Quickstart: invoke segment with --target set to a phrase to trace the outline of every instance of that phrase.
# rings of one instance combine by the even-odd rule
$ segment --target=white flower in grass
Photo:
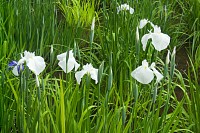
[[[24,57],[22,54],[22,59],[19,60],[19,62],[23,62],[24,60],[26,63],[26,64],[29,68],[35,75],[39,75],[45,68],[46,67],[44,59],[40,56],[35,56],[35,53],[30,53],[32,52],[25,51],[24,53]]]
[[[14,61],[13,61],[9,63],[9,67],[14,67],[12,71],[14,75],[19,76],[20,73],[23,69],[24,71],[24,65],[22,64],[26,63],[26,64],[31,71],[36,75],[36,82],[37,86],[39,86],[39,82],[38,75],[44,70],[46,66],[44,60],[41,56],[35,56],[35,55],[34,51],[33,53],[28,51],[25,51],[22,55],[21,53],[21,58],[18,62]]]
[[[148,65],[148,62],[145,60],[143,60],[142,63],[143,64],[135,69],[135,70],[131,72],[131,76],[137,80],[139,82],[143,84],[148,84],[153,80],[154,76],[154,74],[156,75],[157,79],[156,83],[157,82],[158,82],[163,78],[162,74],[159,73],[155,68],[155,63],[152,63],[150,68]]]
[[[148,64],[149,63],[145,60],[142,61],[142,66],[137,67],[131,74],[131,76],[137,80],[139,82],[143,84],[148,84],[153,80],[154,76],[153,71],[149,68]]]
[[[149,22],[148,19],[142,19],[141,21],[140,19],[139,29],[141,29]]]
[[[134,9],[129,6],[129,5],[125,3],[126,4],[123,4],[118,7],[117,8],[117,14],[121,11],[125,10],[129,10],[130,14],[133,14],[134,13]]]
[[[10,66],[14,66],[13,73],[17,76],[19,75],[20,69],[22,70],[24,69],[23,64],[26,63],[26,64],[31,71],[36,75],[38,75],[44,70],[46,65],[45,64],[44,59],[40,56],[35,56],[35,53],[30,53],[32,52],[25,51],[23,56],[23,54],[21,54],[21,58],[18,62],[14,61],[10,62],[9,65]]]
[[[69,54],[68,61],[66,61],[67,52],[63,53],[59,55],[57,55],[57,58],[59,61],[58,65],[62,68],[65,73],[66,73],[66,68],[67,70],[67,74],[68,72],[69,74],[70,70],[71,72],[74,67],[76,72],[79,67],[81,65],[77,63],[73,55],[73,51],[71,50],[70,49]],[[67,65],[67,69],[66,67]]]
[[[83,70],[79,71],[75,73],[75,77],[79,85],[80,83],[82,78],[85,74],[89,74],[94,81],[95,79],[95,84],[99,83],[98,82],[98,69],[95,69],[91,64],[87,64],[83,66]]]
[[[153,45],[157,51],[162,51],[160,50],[166,49],[170,42],[170,38],[167,34],[161,33],[161,31],[160,27],[159,27],[156,25],[154,25],[151,23],[152,27],[153,25],[154,30],[154,32],[151,32],[151,31],[147,34],[146,34],[143,36],[141,41],[143,46],[143,50],[145,51],[147,43],[149,39],[152,39],[152,43]]]
[[[18,62],[13,60],[14,61],[9,62],[8,66],[10,70],[11,69],[12,69],[12,73],[16,76],[20,76],[19,75],[21,72],[22,71],[24,70],[24,66],[23,63]]]

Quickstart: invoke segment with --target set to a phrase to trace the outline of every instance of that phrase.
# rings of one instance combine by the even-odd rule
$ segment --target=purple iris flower
[[[12,72],[13,70],[14,75],[18,76],[20,74],[20,70],[24,71],[22,70],[24,70],[24,65],[18,65],[18,62],[16,61],[11,61],[11,63],[10,61],[8,65],[10,70],[13,69]],[[21,66],[21,70],[20,68]]]
[[[17,61],[13,61],[9,62],[8,66],[10,67],[8,68],[11,68],[17,65]]]

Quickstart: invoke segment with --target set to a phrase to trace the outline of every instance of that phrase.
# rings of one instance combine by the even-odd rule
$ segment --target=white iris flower
[[[36,82],[38,87],[39,85],[39,81],[38,76],[45,68],[46,67],[44,59],[40,56],[35,56],[35,55],[34,51],[33,53],[28,51],[25,51],[22,55],[21,53],[21,58],[18,62],[14,61],[10,62],[9,65],[10,67],[14,67],[12,71],[15,76],[19,76],[19,74],[24,68],[23,64],[27,63],[26,64],[31,71],[36,75]]]
[[[126,4],[123,4],[118,7],[117,8],[117,14],[121,11],[125,10],[129,10],[130,14],[133,14],[134,13],[134,9],[129,6],[129,5],[125,3]]]
[[[69,54],[68,61],[66,61],[67,52],[63,53],[59,55],[57,55],[57,58],[59,61],[58,65],[62,68],[65,73],[66,73],[66,65],[67,67],[67,74],[68,72],[69,74],[70,70],[71,72],[74,67],[76,72],[79,67],[81,65],[77,63],[73,55],[73,51],[71,50],[70,49]]]
[[[83,66],[83,70],[79,71],[75,73],[75,77],[79,85],[80,83],[82,78],[85,74],[89,74],[94,81],[95,79],[95,84],[99,83],[98,82],[98,69],[95,69],[91,64],[87,64]]]
[[[131,72],[131,76],[137,80],[139,82],[143,84],[148,84],[153,80],[154,76],[154,74],[155,74],[157,78],[156,82],[160,82],[160,81],[163,77],[163,75],[155,69],[155,63],[152,63],[150,67],[148,66],[148,62],[145,60],[143,60],[142,63],[142,65],[138,67],[133,71]]]
[[[45,68],[46,67],[44,59],[40,56],[35,56],[35,55],[34,51],[33,53],[26,51],[25,50],[24,55],[25,56],[21,55],[22,56],[22,60],[21,58],[18,63],[26,62],[26,64],[29,68],[35,75],[39,75]]]
[[[32,52],[25,51],[22,55],[21,53],[21,58],[18,62],[14,61],[12,61],[12,65],[9,66],[14,66],[13,71],[12,71],[15,76],[19,76],[19,71],[20,71],[19,69],[23,70],[24,69],[23,64],[26,63],[26,64],[31,71],[36,75],[38,75],[44,70],[46,66],[44,60],[41,56],[35,56],[35,53],[30,53]]]
[[[161,28],[156,25],[155,25],[151,22],[146,19],[142,19],[140,22],[139,28],[141,29],[148,23],[150,23],[154,30],[153,32],[149,31],[149,33],[144,35],[141,40],[143,46],[143,50],[145,51],[147,44],[148,40],[151,39],[152,39],[152,43],[155,48],[158,51],[162,51],[160,50],[166,49],[170,42],[170,37],[168,35],[161,32]]]

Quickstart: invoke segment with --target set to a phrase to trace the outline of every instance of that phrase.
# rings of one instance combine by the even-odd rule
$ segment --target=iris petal
[[[93,80],[95,80],[95,84],[99,83],[98,82],[98,69],[95,69],[92,65],[87,63],[87,64],[83,66],[83,70],[78,72],[76,72],[75,76],[78,83],[79,85],[81,81],[81,78],[85,75],[83,74],[87,74],[86,73],[90,75]]]
[[[66,61],[64,60],[61,60],[61,62],[60,60],[58,64],[62,69],[66,74]]]
[[[148,41],[151,37],[151,33],[147,34],[146,34],[142,37],[141,41],[143,46],[143,51],[145,51],[147,44]]]
[[[134,70],[131,74],[131,76],[137,80],[139,82],[143,84],[148,84],[153,80],[154,76],[153,71],[151,69],[141,66],[140,66]]]
[[[154,68],[152,68],[153,71],[156,76],[157,80],[156,78],[156,82],[160,82],[160,81],[163,77],[163,75]]]
[[[142,19],[141,21],[140,19],[139,29],[142,29],[148,22],[148,20],[146,19]]]
[[[78,83],[79,84],[80,84],[82,77],[88,72],[84,70],[81,71],[79,71],[75,73],[75,77]]]
[[[10,62],[9,62],[8,66],[11,67],[13,67],[17,65],[17,61],[12,61]]]
[[[80,65],[77,63],[73,55],[73,51],[71,49],[69,52],[69,55],[67,63],[66,64],[66,60],[67,52],[63,53],[59,55],[57,55],[57,58],[59,61],[58,65],[62,68],[65,73],[66,73],[66,66],[67,68],[67,73],[69,73],[75,66],[75,72],[77,70]]]
[[[164,77],[163,76],[159,71],[155,69],[155,63],[153,62],[150,67],[153,71],[153,72],[156,76],[157,79],[156,80],[157,83],[161,81],[160,80]]]
[[[167,34],[159,33],[151,33],[152,43],[154,46],[156,50],[160,51],[164,49],[166,49],[170,42],[170,38]]]
[[[98,69],[93,68],[92,71],[90,71],[91,78],[94,80],[95,80],[95,84],[99,83],[98,82]]]
[[[46,66],[43,58],[39,56],[36,56],[27,60],[27,65],[31,71],[35,73],[37,75],[38,75],[45,69],[45,65]]]
[[[19,76],[18,70],[18,66],[15,66],[12,71],[12,72],[15,76]]]

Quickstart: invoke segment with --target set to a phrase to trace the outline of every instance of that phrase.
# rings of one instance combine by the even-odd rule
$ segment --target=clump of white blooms
[[[128,11],[129,11],[130,14],[133,14],[134,13],[134,9],[131,7],[126,3],[124,4],[123,4],[118,7],[117,8],[117,13],[118,15],[120,11],[125,11],[123,10]]]

